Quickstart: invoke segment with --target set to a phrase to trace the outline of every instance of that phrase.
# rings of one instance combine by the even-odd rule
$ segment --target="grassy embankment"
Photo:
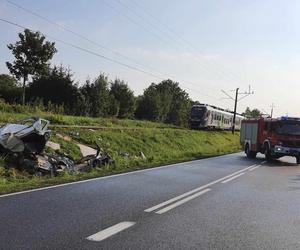
[[[28,174],[26,171],[14,168],[12,164],[0,157],[0,193],[5,193],[61,183],[124,172],[178,162],[220,155],[228,153],[239,151],[238,134],[233,136],[228,132],[220,132],[198,131],[184,129],[157,123],[131,120],[121,120],[113,119],[76,117],[57,115],[43,112],[39,112],[37,115],[48,119],[53,123],[59,124],[78,125],[89,125],[107,127],[99,130],[95,130],[75,128],[52,128],[53,131],[51,140],[61,144],[61,151],[76,159],[81,157],[80,151],[74,141],[69,142],[64,140],[55,134],[58,133],[72,137],[76,141],[95,147],[95,143],[97,143],[112,155],[116,162],[116,166],[106,166],[102,168],[98,168],[86,173],[69,174],[65,173],[57,177],[52,177],[47,176],[39,177]],[[15,121],[33,115],[30,113],[22,113],[0,112],[0,123],[11,121]],[[141,157],[141,151],[147,158]],[[123,156],[126,152],[130,156]]]

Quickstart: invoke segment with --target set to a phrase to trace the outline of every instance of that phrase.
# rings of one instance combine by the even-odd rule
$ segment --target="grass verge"
[[[154,127],[132,130],[112,129],[98,130],[59,128],[53,132],[52,140],[61,144],[62,152],[66,153],[77,160],[81,155],[74,141],[69,142],[65,142],[55,134],[57,133],[70,136],[75,140],[95,148],[95,142],[112,155],[116,162],[116,166],[105,166],[102,168],[96,168],[89,172],[72,174],[66,173],[56,177],[44,176],[40,177],[31,175],[26,172],[13,167],[6,159],[0,157],[0,192],[1,194],[74,181],[120,173],[179,162],[221,155],[239,151],[239,134],[233,135],[229,132],[198,131],[183,129],[174,129],[170,128],[160,129]]]

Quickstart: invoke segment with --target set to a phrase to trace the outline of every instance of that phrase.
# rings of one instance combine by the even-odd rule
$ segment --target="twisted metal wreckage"
[[[51,132],[48,128],[50,122],[44,119],[38,118],[30,118],[14,123],[10,123],[6,124],[0,128],[0,153],[7,154],[16,157],[19,165],[33,170],[39,174],[47,174],[56,175],[60,172],[65,171],[73,172],[78,171],[86,171],[95,167],[100,167],[106,164],[112,163],[114,162],[110,155],[102,151],[98,145],[96,154],[86,156],[77,161],[74,161],[70,158],[62,155],[46,153],[44,151],[46,144],[50,137]]]

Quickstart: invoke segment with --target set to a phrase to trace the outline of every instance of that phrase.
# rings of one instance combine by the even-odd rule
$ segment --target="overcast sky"
[[[300,16],[300,1],[258,0],[205,0],[79,0],[10,0],[81,35],[93,42],[89,42],[10,4],[4,0],[0,0],[0,17],[48,35],[47,40],[60,39],[96,53],[151,73],[152,75],[142,73],[111,62],[99,57],[79,50],[56,41],[57,53],[52,60],[52,64],[62,64],[71,68],[77,81],[82,84],[88,78],[94,78],[101,72],[107,73],[112,80],[117,77],[125,80],[138,96],[150,83],[161,81],[156,77],[169,78],[179,82],[181,87],[187,91],[192,99],[226,108],[232,108],[233,104],[232,100],[221,99],[226,95],[221,93],[221,88],[233,95],[230,91],[238,87],[245,92],[250,84],[254,94],[240,101],[238,111],[243,112],[247,106],[270,112],[270,104],[275,103],[275,116],[288,115],[293,116],[300,116],[300,56],[300,36],[299,32]],[[8,73],[5,62],[14,59],[5,45],[17,41],[17,33],[23,30],[0,21],[0,73]],[[113,50],[130,59],[118,56]]]

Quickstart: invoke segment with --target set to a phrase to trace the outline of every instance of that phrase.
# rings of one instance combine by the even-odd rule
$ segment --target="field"
[[[65,173],[57,177],[44,176],[40,177],[30,174],[26,171],[19,168],[15,168],[14,164],[8,159],[4,157],[0,157],[0,193],[4,193],[23,190],[38,187],[73,181],[112,174],[130,171],[178,162],[220,155],[239,151],[239,134],[233,135],[229,132],[198,131],[175,127],[164,124],[144,121],[128,120],[120,120],[113,118],[90,118],[58,115],[45,112],[38,112],[34,115],[49,119],[53,125],[57,124],[64,125],[84,125],[101,127],[96,129],[72,127],[66,128],[51,126],[52,133],[51,140],[60,143],[61,147],[60,153],[66,154],[76,160],[81,157],[81,152],[75,142],[79,142],[95,148],[96,143],[100,146],[112,156],[116,162],[115,166],[109,165],[102,168],[98,168],[86,173],[79,173],[73,174]],[[11,122],[33,115],[29,112],[23,113],[7,112],[0,112],[0,123]],[[66,135],[72,138],[72,141],[64,141],[59,135]]]

